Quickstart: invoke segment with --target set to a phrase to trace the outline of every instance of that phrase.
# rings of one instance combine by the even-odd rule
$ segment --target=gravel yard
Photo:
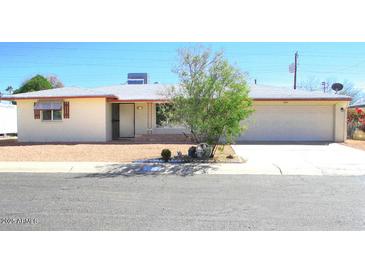
[[[137,160],[160,157],[161,149],[168,148],[175,156],[178,150],[186,154],[191,145],[187,144],[117,144],[113,143],[109,144],[21,144],[14,140],[0,140],[0,161],[51,161],[55,162],[72,161],[95,162],[129,162]]]
[[[189,147],[193,144],[127,144],[123,143],[75,144],[67,144],[63,143],[57,144],[19,143],[12,137],[7,139],[0,139],[0,161],[17,161],[62,162],[129,162],[160,157],[162,149],[167,148],[171,150],[172,156],[176,156],[178,151],[187,154]],[[235,162],[239,161],[231,146],[225,146],[224,151],[217,150],[215,160],[219,162]],[[235,156],[231,161],[225,157],[231,154]]]

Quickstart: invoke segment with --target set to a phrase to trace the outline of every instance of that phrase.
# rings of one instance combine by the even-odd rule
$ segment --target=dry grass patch
[[[121,144],[115,143],[83,144],[71,144],[59,143],[55,144],[43,143],[19,143],[14,139],[0,139],[0,161],[28,161],[51,162],[131,162],[139,160],[143,160],[160,158],[162,149],[166,148],[171,150],[172,156],[176,156],[178,151],[181,151],[183,155],[187,155],[189,148],[193,145],[189,144]],[[217,149],[213,159],[203,160],[203,162],[233,163],[242,161],[235,153],[230,145],[221,146]],[[227,158],[230,154],[234,158]]]
[[[349,139],[345,141],[344,145],[345,145],[355,148],[363,150],[365,150],[365,141],[361,140],[355,140]]]
[[[219,146],[217,150],[213,159],[215,162],[222,163],[233,163],[242,162],[242,159],[237,155],[235,153],[233,149],[230,145],[225,145],[223,146]]]

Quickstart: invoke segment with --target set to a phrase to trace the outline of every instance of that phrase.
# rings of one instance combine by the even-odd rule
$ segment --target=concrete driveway
[[[293,144],[289,145],[285,144],[266,145],[234,145],[233,148],[239,156],[247,160],[244,168],[250,170],[256,170],[258,174],[275,174],[279,172],[284,175],[365,175],[365,151],[356,149],[336,143],[328,144],[313,144],[305,145]]]

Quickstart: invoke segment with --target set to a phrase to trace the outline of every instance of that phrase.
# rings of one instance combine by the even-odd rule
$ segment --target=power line
[[[294,90],[296,89],[297,83],[297,75],[298,59],[298,53],[297,50],[294,56],[294,60],[295,58],[294,63]]]
[[[78,46],[73,44],[71,47],[54,46],[50,46],[47,43],[44,47],[42,44],[35,45],[33,44],[11,43],[0,43],[0,48],[7,49],[28,50],[34,49],[37,50],[47,50],[82,51],[109,52],[136,52],[138,53],[142,51],[137,48],[111,48],[107,46],[111,45],[114,46],[119,44],[111,43],[99,43],[107,47],[102,48],[92,47],[87,47],[79,46],[83,43],[79,43]],[[253,52],[246,49],[234,48],[236,49],[223,48],[225,55],[228,55],[238,53],[244,53],[245,55],[260,56],[266,55],[275,56],[283,56],[290,57],[291,55],[290,51],[268,52],[263,51],[257,52]],[[308,53],[308,49],[302,51],[301,56],[308,57],[339,58],[358,58],[359,54],[364,52],[352,53],[348,52],[339,54],[321,54],[316,52],[325,48],[318,47],[315,53]],[[176,48],[162,49],[153,49],[144,47],[143,50],[144,53],[172,53],[176,54]],[[139,45],[144,43],[123,43],[123,45]],[[187,44],[188,45],[182,45],[182,47],[188,47],[191,45]],[[146,43],[149,44],[157,44],[155,43]],[[231,45],[228,42],[227,45]]]

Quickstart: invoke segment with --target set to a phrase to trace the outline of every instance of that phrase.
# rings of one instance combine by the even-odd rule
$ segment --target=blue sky
[[[178,48],[197,45],[194,43],[64,43],[0,43],[0,91],[10,85],[16,88],[26,79],[36,74],[48,75],[53,74],[59,76],[66,86],[92,87],[125,83],[127,72],[149,72],[151,82],[174,83],[178,80],[171,70],[176,61],[176,52]],[[365,89],[365,43],[199,43],[215,50],[224,50],[226,57],[232,62],[248,73],[252,79],[257,79],[259,84],[286,86],[292,86],[293,75],[288,72],[288,65],[293,62],[295,50],[299,52],[299,59],[298,82],[314,77],[321,79],[335,78],[339,81],[350,80],[358,87]]]

